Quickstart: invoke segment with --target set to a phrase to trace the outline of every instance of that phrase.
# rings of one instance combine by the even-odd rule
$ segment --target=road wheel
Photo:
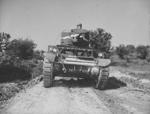
[[[53,85],[54,78],[53,73],[53,63],[48,63],[44,62],[43,67],[43,82],[44,80],[43,84],[45,88],[52,87]]]
[[[103,72],[104,71],[100,70],[98,78],[96,82],[96,89],[104,90],[106,86],[108,77],[107,75],[103,75],[102,71]]]

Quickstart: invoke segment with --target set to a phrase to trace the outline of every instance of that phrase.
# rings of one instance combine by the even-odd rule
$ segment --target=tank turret
[[[61,45],[77,46],[80,47],[89,47],[89,31],[85,29],[82,29],[82,24],[78,24],[77,27],[78,28],[72,29],[68,32],[62,32],[61,35]]]

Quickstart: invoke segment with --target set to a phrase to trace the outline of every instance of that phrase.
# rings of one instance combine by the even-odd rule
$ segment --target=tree
[[[116,47],[116,52],[119,56],[121,59],[125,59],[129,53],[125,45],[118,45],[120,46]]]
[[[35,52],[34,50],[34,55],[33,55],[35,59],[39,60],[43,60],[44,56],[43,53],[44,55],[44,51],[42,49],[41,51],[37,50]]]
[[[136,47],[136,51],[138,56],[138,58],[142,59],[146,59],[146,58],[148,54],[147,47],[143,45],[138,46]]]
[[[147,55],[146,59],[149,63],[150,61],[150,46],[146,46],[147,50]]]
[[[9,43],[9,39],[11,38],[10,34],[6,33],[2,32],[4,33],[0,33],[0,52],[4,52],[6,49]]]
[[[89,37],[90,35],[91,47],[92,47],[97,50],[99,51],[108,52],[109,52],[110,48],[111,48],[111,44],[110,39],[111,41],[112,35],[109,33],[105,32],[105,30],[101,28],[99,28],[95,31],[90,31],[89,34],[90,34]]]
[[[8,54],[12,56],[17,57],[20,59],[32,59],[33,57],[34,50],[36,46],[36,45],[32,40],[26,39],[25,40],[21,39],[15,39],[11,41],[8,47],[7,52]]]
[[[127,45],[126,48],[129,54],[130,54],[135,52],[135,46],[130,44],[131,45]]]

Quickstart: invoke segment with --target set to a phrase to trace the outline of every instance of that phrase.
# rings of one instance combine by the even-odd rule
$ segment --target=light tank
[[[110,60],[105,58],[102,53],[96,53],[100,51],[98,51],[91,48],[90,43],[89,37],[88,30],[82,29],[82,24],[78,24],[76,29],[72,29],[71,31],[67,32],[62,32],[61,37],[61,41],[60,45],[52,46],[48,46],[48,51],[46,52],[43,64],[43,73],[44,87],[48,88],[53,86],[54,82],[56,76],[67,77],[86,78],[88,78],[95,81],[95,88],[100,89],[105,89],[109,75],[109,70]]]

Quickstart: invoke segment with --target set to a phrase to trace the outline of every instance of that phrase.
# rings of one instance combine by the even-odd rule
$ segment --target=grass
[[[126,62],[128,61],[124,59],[124,60],[121,59],[117,56],[112,56],[111,61],[112,59],[112,63],[111,65],[118,70],[124,73],[128,73],[130,75],[135,77],[139,79],[149,79],[150,81],[150,63],[148,61],[139,59],[130,59],[130,61]]]
[[[150,64],[141,64],[143,65],[139,64],[128,63],[128,66],[115,66],[116,69],[124,73],[128,73],[128,74],[137,78],[138,79],[149,79],[150,81]]]

